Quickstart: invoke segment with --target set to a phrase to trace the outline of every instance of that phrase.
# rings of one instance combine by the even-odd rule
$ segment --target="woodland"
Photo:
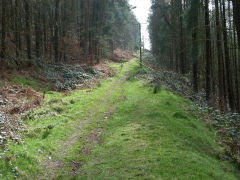
[[[79,61],[83,61],[92,64],[99,62],[99,59],[110,56],[113,50],[118,47],[134,51],[137,47],[136,44],[139,38],[138,27],[131,24],[139,24],[130,9],[131,8],[125,0],[114,1],[104,0],[100,1],[96,0],[19,0],[2,0],[1,5],[1,65],[19,68],[23,67],[27,65],[31,66],[35,64],[52,62],[56,63],[61,62],[68,62],[72,60]]]
[[[139,2],[128,0],[0,0],[0,179],[9,180],[13,179],[46,180],[94,179],[98,180],[113,179],[182,179],[187,180],[197,179],[240,180],[240,23],[240,0],[139,0]],[[143,22],[135,11],[139,4],[149,1],[150,5],[148,22]],[[145,33],[140,26],[148,24],[151,49],[145,47]]]
[[[182,74],[191,74],[192,78],[192,87],[196,93],[204,89],[206,95],[206,99],[210,105],[219,107],[223,111],[230,110],[236,113],[240,111],[239,81],[240,73],[239,51],[240,43],[240,2],[236,0],[177,0],[165,1],[157,0],[151,2],[153,3],[149,26],[152,45],[152,52],[167,69]]]

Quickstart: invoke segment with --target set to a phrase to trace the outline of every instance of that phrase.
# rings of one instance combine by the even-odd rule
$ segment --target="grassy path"
[[[103,130],[103,124],[113,115],[118,103],[124,100],[125,83],[129,72],[128,68],[130,64],[127,64],[123,73],[120,73],[118,77],[111,80],[112,82],[103,93],[103,96],[99,96],[100,99],[94,99],[96,100],[93,106],[89,106],[88,112],[90,112],[83,122],[80,118],[75,125],[76,129],[74,130],[72,135],[64,143],[59,146],[58,155],[60,158],[53,160],[52,159],[45,161],[43,165],[44,169],[48,170],[43,177],[42,175],[37,179],[46,179],[50,177],[50,179],[55,179],[57,174],[59,179],[69,179],[69,177],[74,177],[82,167],[84,165],[84,161],[81,157],[89,156],[91,155],[91,151],[95,146],[101,142],[101,137]],[[63,160],[61,160],[61,157],[68,157],[71,161],[65,165],[63,164]],[[75,157],[76,151],[72,157],[72,150],[75,145],[76,146],[77,155]],[[84,128],[89,130],[84,134]],[[84,136],[84,140],[82,142],[80,139]],[[79,140],[81,141],[79,145]]]
[[[25,138],[25,145],[10,145],[10,150],[6,155],[5,161],[0,161],[0,173],[3,179],[14,179],[14,175],[18,179],[89,179],[93,180],[118,179],[202,179],[214,179],[219,180],[240,179],[239,171],[235,165],[228,160],[219,159],[219,154],[223,154],[223,149],[216,144],[214,138],[214,131],[210,128],[205,126],[201,121],[184,111],[184,107],[191,105],[189,101],[170,92],[163,90],[153,95],[153,89],[145,85],[143,81],[132,78],[140,70],[137,63],[133,60],[125,64],[122,70],[120,64],[112,64],[118,71],[116,76],[103,81],[99,87],[85,90],[78,90],[66,95],[54,92],[48,93],[46,105],[33,115],[32,120],[26,120],[30,130]],[[55,128],[48,129],[49,125]],[[14,172],[12,167],[17,167]]]

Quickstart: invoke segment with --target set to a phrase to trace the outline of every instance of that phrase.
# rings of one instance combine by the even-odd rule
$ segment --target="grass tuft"
[[[188,119],[187,115],[186,117],[185,114],[182,112],[175,112],[173,115],[174,118],[181,119]]]
[[[70,104],[75,104],[75,102],[72,98],[70,101]]]
[[[64,108],[60,106],[56,106],[56,107],[51,108],[56,112],[60,114],[64,112]]]

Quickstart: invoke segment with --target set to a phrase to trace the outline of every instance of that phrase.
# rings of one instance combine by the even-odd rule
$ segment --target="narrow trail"
[[[58,158],[45,160],[41,166],[46,170],[43,176],[39,176],[38,179],[55,179],[59,176],[59,172],[64,169],[64,163],[61,159],[64,157],[70,156],[71,150],[70,150],[74,145],[74,144],[80,140],[84,135],[82,130],[85,128],[97,118],[97,123],[99,127],[94,128],[86,137],[82,145],[82,147],[79,151],[79,156],[89,156],[92,150],[96,144],[101,143],[101,136],[103,129],[101,125],[105,120],[110,118],[113,115],[116,108],[116,103],[118,103],[125,100],[124,94],[125,90],[125,85],[127,78],[129,74],[129,67],[132,62],[128,62],[124,68],[121,67],[121,71],[123,71],[123,76],[113,80],[112,84],[105,93],[103,97],[93,106],[89,108],[89,112],[92,112],[84,120],[80,119],[76,122],[75,127],[76,127],[69,139],[60,145],[55,157],[62,157],[59,160]],[[73,160],[66,166],[69,166],[68,171],[63,172],[64,176],[72,177],[76,175],[77,173],[81,173],[81,168],[85,162],[82,161]],[[117,98],[117,102],[112,102],[112,94],[120,88],[120,93]],[[98,107],[100,106],[107,110],[99,118],[99,111]]]
[[[153,89],[144,79],[138,78],[138,74],[142,72],[137,61],[133,59],[125,64],[123,68],[118,64],[112,64],[118,71],[115,77],[103,81],[102,85],[91,90],[81,91],[77,91],[75,96],[74,92],[69,96],[77,102],[70,107],[74,111],[67,111],[68,115],[79,112],[84,115],[79,118],[70,122],[73,126],[70,132],[65,129],[60,132],[69,133],[67,139],[59,143],[57,150],[52,152],[52,158],[46,160],[41,163],[42,173],[35,179],[52,180],[75,180],[136,179],[147,179],[151,180],[160,179],[185,179],[183,180],[202,179],[235,180],[240,179],[238,166],[228,159],[221,159],[225,153],[224,149],[216,143],[214,130],[203,122],[185,110],[185,107],[191,107],[191,102],[162,88],[158,93],[154,94]]]

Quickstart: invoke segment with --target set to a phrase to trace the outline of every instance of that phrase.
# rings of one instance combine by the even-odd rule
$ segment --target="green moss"
[[[28,77],[26,77],[22,75],[19,75],[15,76],[9,81],[13,83],[22,85],[26,87],[30,87],[36,90],[42,91],[49,90],[52,88],[52,84],[50,83],[42,82],[36,79]]]

